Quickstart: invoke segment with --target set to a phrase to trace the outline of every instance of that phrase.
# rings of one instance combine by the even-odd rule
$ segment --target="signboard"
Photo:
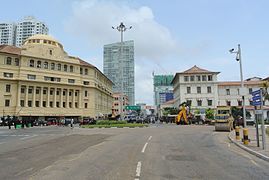
[[[261,90],[255,90],[257,91],[253,91],[252,94],[252,105],[255,106],[261,106],[262,104]]]
[[[255,110],[255,114],[263,114],[262,110]]]
[[[141,110],[141,106],[125,106],[125,109],[128,110]]]

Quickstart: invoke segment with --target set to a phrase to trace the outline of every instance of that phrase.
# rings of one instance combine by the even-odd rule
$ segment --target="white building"
[[[0,45],[4,45],[2,44],[9,45],[14,45],[15,43],[15,37],[16,27],[15,23],[0,23]]]
[[[217,76],[220,72],[214,72],[199,68],[200,67],[194,66],[193,67],[185,71],[176,74],[173,79],[172,82],[174,89],[175,108],[176,107],[177,107],[183,102],[187,102],[191,104],[192,109],[204,109],[209,108],[207,107],[213,108],[217,106],[218,98],[218,87]]]
[[[21,21],[17,23],[16,38],[16,43],[15,41],[17,47],[20,47],[22,44],[27,38],[32,36],[36,34],[48,34],[48,28],[46,24],[38,20],[31,16],[27,16]]]

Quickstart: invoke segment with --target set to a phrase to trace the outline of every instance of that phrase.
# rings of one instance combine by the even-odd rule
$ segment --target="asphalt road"
[[[133,180],[180,179],[269,179],[269,163],[259,159],[249,154],[230,143],[227,138],[227,133],[214,132],[214,128],[209,126],[185,126],[165,125],[155,125],[148,128],[99,129],[82,129],[76,128],[72,130],[70,128],[54,127],[35,128],[24,130],[6,130],[0,129],[0,171],[1,179],[58,179],[71,180],[75,179],[112,180],[125,180],[129,179]]]

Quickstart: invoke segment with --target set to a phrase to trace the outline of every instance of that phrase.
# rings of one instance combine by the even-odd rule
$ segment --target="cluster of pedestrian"
[[[29,126],[33,127],[33,122],[31,121],[26,120],[22,119],[24,120],[19,120],[17,116],[16,118],[15,115],[12,119],[10,116],[7,116],[6,120],[9,128],[10,130],[13,125],[16,130],[19,124],[21,127],[22,128],[29,127]]]

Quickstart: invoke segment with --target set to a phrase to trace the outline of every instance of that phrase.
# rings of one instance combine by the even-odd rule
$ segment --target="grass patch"
[[[128,123],[124,124],[109,124],[111,125],[104,124],[88,125],[83,125],[80,127],[85,128],[108,128],[115,127],[120,128],[127,127],[131,128],[138,127],[148,127],[148,125],[146,124],[137,124]]]
[[[107,125],[122,124],[127,124],[127,121],[120,121],[106,120],[98,120],[96,123],[96,125]]]

